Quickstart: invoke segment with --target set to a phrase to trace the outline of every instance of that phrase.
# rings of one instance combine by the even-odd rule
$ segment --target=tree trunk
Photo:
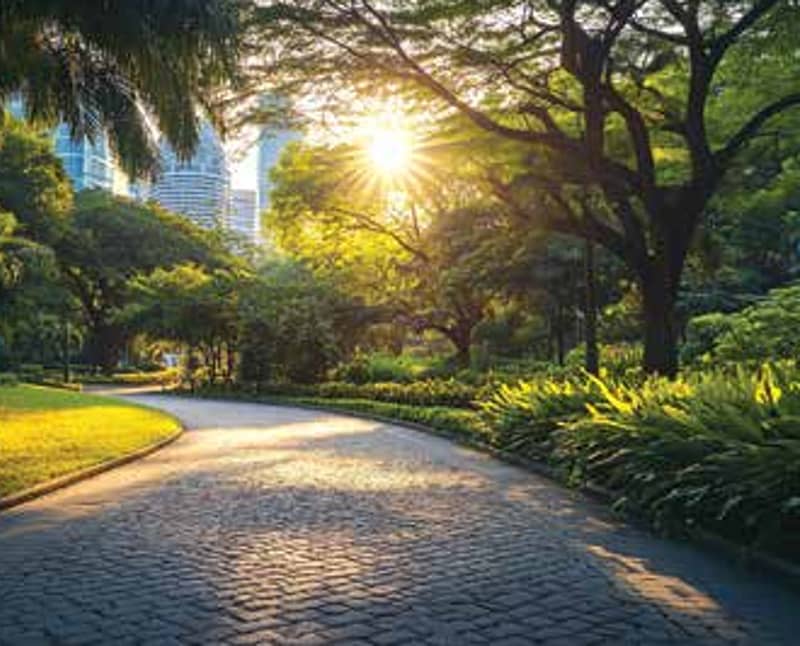
[[[662,263],[654,262],[640,278],[643,301],[642,312],[644,339],[644,353],[643,366],[646,373],[657,374],[671,378],[678,375],[678,342],[675,307],[677,291]]]
[[[597,338],[597,307],[595,271],[594,246],[593,242],[586,240],[584,253],[585,269],[585,302],[584,306],[585,342],[585,370],[591,374],[599,375],[599,352]]]
[[[456,352],[454,360],[456,365],[461,368],[468,368],[470,364],[471,334],[465,334],[459,330],[455,330],[449,337],[454,346],[455,346]]]
[[[565,365],[566,345],[566,341],[564,327],[563,307],[561,303],[556,306],[555,325],[555,334],[557,358],[558,365],[563,367]]]

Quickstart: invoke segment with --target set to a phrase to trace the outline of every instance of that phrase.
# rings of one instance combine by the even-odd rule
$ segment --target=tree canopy
[[[482,130],[517,147],[519,164],[495,167],[496,193],[537,226],[591,239],[621,257],[637,275],[642,291],[646,369],[673,375],[677,369],[677,327],[675,308],[687,254],[709,203],[746,148],[769,126],[780,128],[800,99],[796,86],[798,63],[792,43],[800,25],[800,7],[785,0],[678,2],[668,0],[597,2],[500,0],[489,2],[339,2],[299,0],[273,3],[260,9],[257,36],[264,44],[255,77],[282,80],[283,91],[319,98],[313,105],[343,107],[356,93],[409,91],[417,101],[430,101],[462,115]]]

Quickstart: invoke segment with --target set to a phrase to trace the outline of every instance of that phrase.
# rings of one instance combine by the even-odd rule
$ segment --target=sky
[[[232,164],[231,171],[231,182],[232,188],[238,190],[243,189],[256,190],[258,183],[257,173],[258,159],[258,146],[253,144],[242,158]]]

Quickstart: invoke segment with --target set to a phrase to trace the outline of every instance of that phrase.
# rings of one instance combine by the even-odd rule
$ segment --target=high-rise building
[[[120,190],[119,185],[115,181],[118,170],[105,134],[98,135],[93,142],[86,138],[73,139],[67,125],[61,123],[54,132],[54,147],[56,155],[61,159],[66,173],[70,178],[76,191],[85,189],[96,188],[113,191],[115,186]]]
[[[73,138],[68,125],[61,123],[52,133],[55,154],[61,159],[64,168],[76,191],[98,188],[127,196],[127,179],[120,169],[110,148],[107,135],[103,133],[98,134],[93,141],[86,137]],[[19,119],[26,119],[25,105],[21,97],[15,96],[9,101],[8,108],[12,115]]]
[[[263,133],[259,141],[258,148],[258,210],[260,214],[269,208],[270,198],[270,193],[272,186],[269,176],[270,171],[277,163],[286,145],[299,137],[296,133],[283,131],[278,133]]]
[[[168,210],[185,215],[201,226],[212,228],[226,225],[230,204],[230,172],[227,154],[218,136],[210,124],[205,124],[201,130],[198,145],[192,157],[187,160],[181,160],[175,152],[166,142],[162,144],[161,153],[162,170],[160,175],[149,189],[149,197],[159,203]]]
[[[250,243],[257,244],[260,238],[260,222],[257,201],[257,190],[236,189],[231,192],[231,208],[227,224],[228,229],[241,235]]]

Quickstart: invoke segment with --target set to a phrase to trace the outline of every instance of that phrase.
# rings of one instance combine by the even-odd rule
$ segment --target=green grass
[[[169,436],[179,429],[179,422],[167,415],[150,409],[114,399],[30,385],[0,386],[0,496],[5,496],[61,476],[128,454]]]

